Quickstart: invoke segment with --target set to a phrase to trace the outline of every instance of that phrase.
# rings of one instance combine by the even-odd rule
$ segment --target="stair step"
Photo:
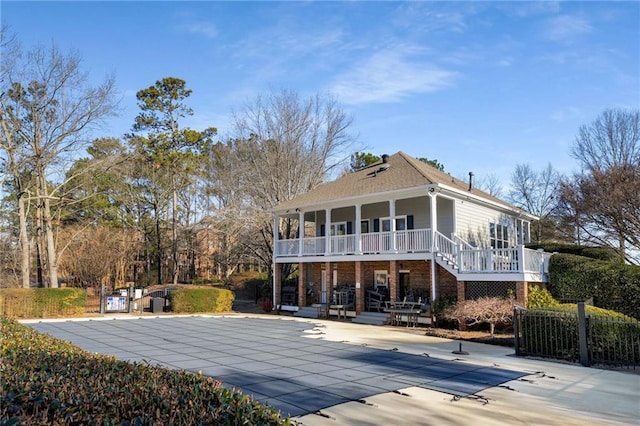
[[[295,317],[310,318],[319,318],[318,313],[318,309],[315,307],[308,306],[310,307],[303,307],[296,312],[294,314]]]
[[[373,325],[384,325],[388,323],[389,315],[385,313],[369,312],[362,312],[361,314],[355,317],[352,321],[352,323],[364,324]]]

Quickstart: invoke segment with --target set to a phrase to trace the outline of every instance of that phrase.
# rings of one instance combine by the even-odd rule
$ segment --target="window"
[[[369,220],[367,219],[363,220],[361,220],[361,231],[360,229],[361,234],[364,234],[369,232]]]
[[[376,288],[379,287],[387,287],[388,283],[388,274],[387,270],[376,270],[374,273],[374,285]]]
[[[405,216],[397,216],[396,219],[396,231],[400,231],[408,229],[407,228],[407,217]],[[382,228],[380,231],[384,232],[388,232],[391,231],[390,220],[390,218],[386,217],[388,218],[381,218]]]
[[[508,226],[494,223],[489,223],[490,233],[490,243],[491,247],[499,249],[505,248],[509,248],[509,243]]]
[[[346,222],[339,222],[337,223],[332,223],[331,226],[331,236],[337,236],[346,235],[347,233],[347,226]]]

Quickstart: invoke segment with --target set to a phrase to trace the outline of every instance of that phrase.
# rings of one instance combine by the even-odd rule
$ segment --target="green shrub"
[[[290,421],[281,417],[272,407],[266,407],[237,391],[223,388],[218,380],[180,370],[172,370],[141,363],[126,363],[112,357],[88,353],[68,343],[43,334],[5,318],[0,318],[0,358],[3,364],[0,370],[0,381],[3,387],[0,396],[0,424],[55,424],[134,425],[196,424],[223,425],[289,425]]]
[[[431,313],[435,320],[435,327],[451,327],[455,326],[456,321],[452,321],[445,317],[446,312],[454,308],[457,302],[457,296],[447,295],[441,295],[434,300],[431,304]]]
[[[575,300],[593,297],[595,306],[617,311],[635,318],[640,318],[640,266],[630,265],[600,261],[567,254],[558,254],[551,257],[549,268],[549,280],[547,287],[551,294],[557,299],[571,299]]]
[[[18,288],[14,289],[0,289],[0,315],[16,318],[39,318],[72,315],[78,315],[84,313],[87,298],[86,291],[82,289],[72,288],[47,288],[27,289]]]
[[[522,318],[522,348],[526,354],[539,356],[550,357],[564,360],[575,361],[579,359],[578,331],[578,322],[577,313],[569,312],[564,309],[546,308],[542,310],[527,310]]]
[[[530,310],[525,313],[522,319],[523,350],[529,354],[545,356],[574,361],[579,359],[578,326],[577,304],[559,304],[555,306]],[[586,306],[586,312],[589,323],[589,341],[591,357],[593,362],[640,365],[640,321],[620,313],[592,306]]]
[[[230,290],[218,288],[182,288],[170,294],[171,307],[174,312],[181,313],[212,313],[227,312],[231,311],[234,298],[234,294]]]
[[[542,249],[546,252],[565,254],[570,254],[578,256],[582,256],[593,259],[618,263],[623,263],[622,259],[616,251],[608,247],[592,247],[573,244],[565,244],[553,242],[544,242],[537,244],[527,244],[526,247],[535,250]]]
[[[527,305],[527,309],[536,309],[555,306],[559,305],[558,301],[554,299],[550,292],[545,288],[536,285],[528,287]]]

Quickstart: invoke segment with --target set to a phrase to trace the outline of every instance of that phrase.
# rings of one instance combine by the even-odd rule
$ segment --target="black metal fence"
[[[517,356],[533,356],[546,357],[581,363],[585,366],[594,366],[598,365],[631,368],[635,369],[640,366],[640,321],[592,315],[586,315],[585,302],[579,302],[577,312],[547,311],[528,311],[518,307],[514,312],[515,351]]]

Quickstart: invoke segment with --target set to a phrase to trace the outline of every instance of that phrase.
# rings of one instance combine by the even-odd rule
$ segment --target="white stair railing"
[[[457,259],[458,257],[458,246],[455,242],[439,232],[435,231],[435,243],[434,252],[440,254],[444,260],[449,261],[456,270],[458,267]]]

